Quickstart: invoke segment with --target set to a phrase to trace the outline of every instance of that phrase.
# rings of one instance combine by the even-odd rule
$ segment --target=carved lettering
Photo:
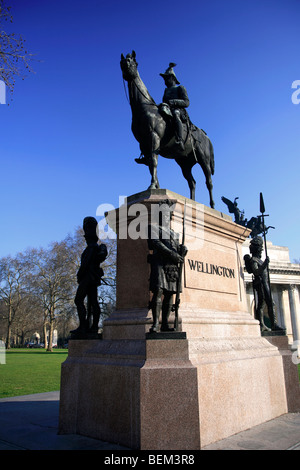
[[[195,271],[206,274],[213,275],[221,276],[229,278],[235,278],[235,273],[234,269],[225,266],[221,266],[213,264],[211,264],[197,260],[188,259],[188,263],[190,270]]]

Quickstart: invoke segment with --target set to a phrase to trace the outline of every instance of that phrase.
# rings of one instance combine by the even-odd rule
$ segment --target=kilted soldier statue
[[[164,200],[159,203],[159,221],[148,226],[148,248],[152,253],[148,255],[148,261],[151,267],[150,280],[150,284],[149,288],[153,295],[151,302],[151,306],[153,322],[150,332],[159,332],[159,325],[160,313],[162,313],[162,318],[160,331],[165,332],[174,330],[174,328],[170,328],[168,320],[173,306],[173,296],[177,291],[179,284],[179,272],[180,263],[183,263],[187,251],[186,247],[179,243],[179,234],[175,233],[170,227],[170,223],[172,215],[172,201],[168,200]]]

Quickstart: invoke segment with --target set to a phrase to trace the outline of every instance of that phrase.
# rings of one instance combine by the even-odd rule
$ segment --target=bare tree
[[[105,245],[106,244],[108,252],[108,256],[101,266],[104,271],[104,275],[102,279],[101,285],[99,289],[99,296],[101,308],[101,312],[102,320],[109,316],[112,312],[115,307],[116,299],[116,266],[117,248],[117,244],[115,239],[108,239],[104,240]],[[100,236],[101,239],[101,233]]]
[[[66,241],[51,243],[49,249],[31,249],[28,254],[30,258],[31,268],[30,278],[29,280],[37,296],[41,299],[43,303],[42,307],[45,315],[44,324],[49,326],[49,334],[47,350],[52,351],[53,343],[53,332],[55,328],[57,317],[64,312],[69,304],[73,301],[74,295],[74,278],[76,274],[72,268],[70,255]],[[46,344],[46,334],[45,336],[45,346]]]
[[[41,331],[43,323],[43,319],[41,313],[40,303],[37,301],[36,297],[27,292],[23,296],[23,298],[19,308],[14,318],[14,321],[12,329],[12,335],[15,339],[15,344],[25,346],[25,339],[32,336],[36,332]]]
[[[68,336],[71,323],[73,328],[78,321],[76,308],[74,302],[77,286],[77,272],[79,268],[82,254],[86,246],[82,228],[77,228],[73,234],[66,237],[63,241],[53,243],[47,248],[30,248],[13,258],[9,256],[0,259],[0,319],[1,333],[6,328],[6,345],[10,347],[12,336],[18,337],[22,344],[26,335],[43,330],[46,350],[52,351],[53,335],[54,329],[58,327],[62,331],[64,336]],[[105,261],[101,265],[104,271],[104,276],[98,291],[98,295],[102,313],[102,320],[110,314],[115,305],[116,275],[116,240],[106,239],[102,241],[107,245],[108,255]],[[47,345],[47,334],[49,330],[48,343]]]
[[[5,306],[6,308],[5,318],[7,326],[6,343],[6,348],[9,349],[11,343],[12,327],[15,319],[25,295],[22,289],[22,284],[24,276],[24,272],[23,267],[18,258],[19,257],[13,258],[8,256],[0,259],[0,298]]]
[[[0,0],[0,79],[4,81],[5,84],[12,94],[14,88],[16,76],[17,77],[25,78],[27,72],[33,72],[30,63],[33,55],[27,52],[25,45],[25,39],[20,35],[8,31],[5,25],[9,28],[8,24],[13,22],[11,11],[11,7],[5,5],[4,0]]]

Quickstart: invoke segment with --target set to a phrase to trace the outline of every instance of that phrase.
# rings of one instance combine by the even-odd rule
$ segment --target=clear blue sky
[[[299,58],[300,30],[299,26],[300,4],[299,0],[206,0],[177,1],[103,0],[6,0],[12,7],[14,22],[11,28],[26,37],[28,50],[36,55],[35,72],[23,80],[17,80],[12,101],[9,106],[0,105],[1,205],[1,233],[0,256],[12,255],[29,247],[47,246],[51,241],[60,240],[80,224],[86,215],[96,215],[97,206],[106,202],[118,207],[118,195],[130,195],[146,189],[151,182],[147,167],[135,164],[134,158],[139,156],[139,147],[131,132],[131,111],[125,95],[119,62],[121,53],[136,51],[140,75],[157,103],[161,102],[165,84],[159,73],[164,72],[170,61],[177,63],[176,73],[181,83],[187,88],[190,100],[189,114],[193,122],[207,132],[214,146],[216,171],[213,180],[216,209],[227,212],[221,196],[232,199],[239,196],[239,206],[248,218],[259,213],[259,192],[263,192],[269,224],[277,228],[269,232],[269,238],[275,245],[289,246],[291,259],[300,258],[299,235],[300,228],[299,201],[300,106],[292,103],[292,81],[300,79]],[[175,162],[159,157],[158,175],[161,186],[189,197],[188,186]],[[201,169],[195,166],[193,172],[197,183],[196,198],[199,202],[210,205]]]

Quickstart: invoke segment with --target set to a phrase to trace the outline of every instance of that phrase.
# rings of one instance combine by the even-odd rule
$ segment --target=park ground
[[[5,352],[5,363],[0,363],[0,398],[5,398],[60,390],[61,363],[66,360],[68,353],[68,349],[54,349],[52,353],[41,349],[11,349]],[[300,382],[300,363],[298,366],[299,380]]]
[[[45,392],[56,391],[60,389],[61,364],[67,357],[68,349],[54,349],[52,353],[42,349],[10,349],[5,352],[5,363],[0,364],[0,398],[4,398]]]

